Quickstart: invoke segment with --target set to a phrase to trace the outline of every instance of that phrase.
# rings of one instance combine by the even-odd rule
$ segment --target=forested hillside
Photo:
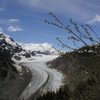
[[[43,95],[43,97],[40,97],[38,100],[70,100],[99,100],[100,98],[100,55],[100,46],[98,46],[98,53],[96,52],[88,52],[84,49],[88,48],[86,45],[85,47],[76,51],[70,52],[68,52],[60,57],[51,62],[47,62],[47,65],[48,63],[49,67],[54,68],[58,70],[63,72],[66,75],[65,82],[66,85],[61,87],[61,89],[56,93],[47,93],[47,95]],[[80,50],[84,50],[84,52],[80,52]]]

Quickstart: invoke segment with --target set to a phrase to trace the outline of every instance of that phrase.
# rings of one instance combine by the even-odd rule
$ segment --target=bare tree
[[[100,52],[100,39],[98,35],[93,29],[90,25],[86,24],[82,25],[80,25],[77,23],[73,22],[73,20],[72,19],[68,20],[70,21],[70,25],[67,25],[67,26],[62,23],[62,21],[57,18],[58,17],[53,14],[54,13],[49,13],[49,15],[51,15],[55,20],[55,22],[47,21],[49,20],[43,20],[48,24],[50,24],[67,31],[66,33],[70,35],[66,38],[69,40],[73,43],[74,47],[71,46],[67,44],[62,41],[61,40],[61,39],[57,37],[57,39],[60,43],[60,46],[68,48],[74,51],[72,52],[74,53],[66,53],[67,56],[73,60],[71,61],[74,61],[78,65],[84,68],[89,75],[90,78],[91,76],[91,80],[87,80],[87,81],[85,84],[84,82],[85,85],[90,87],[89,83],[87,82],[90,82],[95,81],[96,84],[95,87],[97,91],[97,98],[100,98],[100,92],[99,94],[100,88],[100,79],[98,78],[99,74],[99,67]],[[77,54],[81,52],[84,53],[82,54],[89,53],[91,51],[91,53],[90,57],[88,57],[89,62],[91,59],[91,61],[97,59],[97,60],[93,62],[98,66],[98,68],[95,68],[97,67],[90,69],[92,68],[85,65],[76,59],[78,55]],[[76,91],[79,95],[81,99],[81,100],[85,100],[82,98],[84,98],[82,93],[80,93],[79,89],[76,89]],[[82,44],[81,47],[77,44],[80,43]],[[93,33],[94,35],[94,36],[92,35]],[[93,77],[93,81],[92,79]],[[81,84],[83,85],[83,83]],[[77,100],[79,100],[78,98]],[[92,98],[91,100],[93,100]],[[78,53],[75,53],[76,52]],[[91,56],[92,55],[94,56]],[[94,74],[95,73],[97,74]]]
[[[92,46],[94,45],[96,50],[97,46],[97,45],[95,47],[95,44],[98,44],[99,47],[99,45],[100,39],[97,34],[92,28],[92,27],[87,24],[83,25],[79,25],[76,23],[72,21],[72,19],[69,20],[71,25],[71,28],[70,25],[67,25],[67,26],[62,23],[61,20],[58,19],[53,13],[49,13],[49,15],[50,15],[54,18],[56,22],[52,22],[47,20],[43,20],[47,23],[53,25],[59,28],[63,29],[67,31],[67,34],[71,35],[66,38],[71,41],[71,43],[72,41],[75,47],[72,47],[65,43],[63,43],[57,36],[57,40],[61,43],[59,44],[63,47],[66,47],[73,50],[79,49],[80,47],[78,44],[79,42],[82,43],[83,47],[82,45],[82,49],[84,46],[87,46],[91,49],[93,49],[92,51],[93,51],[95,50],[92,48],[90,48],[89,42],[91,42]],[[96,35],[95,36],[95,38],[91,35],[92,34]],[[85,51],[87,51],[86,49]]]

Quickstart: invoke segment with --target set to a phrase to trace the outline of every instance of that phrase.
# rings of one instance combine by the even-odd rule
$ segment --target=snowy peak
[[[4,47],[5,49],[10,51],[13,52],[11,51],[15,52],[12,54],[16,54],[15,53],[19,55],[22,55],[28,57],[36,55],[34,54],[38,54],[53,55],[57,55],[61,54],[61,51],[57,49],[56,50],[53,46],[52,48],[52,44],[47,43],[37,44],[32,43],[26,44],[21,43],[17,42],[16,42],[9,36],[5,34],[0,31],[0,48]]]
[[[28,44],[20,44],[25,50],[29,51],[33,51],[40,54],[45,54],[49,55],[54,54],[59,54],[60,52],[60,50],[58,50],[53,47],[52,48],[52,44],[45,43],[39,44],[30,43]]]
[[[21,49],[22,49],[20,45],[18,45],[18,43],[14,41],[11,37],[1,32],[0,33],[0,48],[4,48],[8,50],[9,49],[15,52],[21,51]]]
[[[23,44],[22,47],[27,50],[35,51],[39,51],[43,52],[52,48],[52,46],[51,45],[47,43],[39,44],[30,43],[28,44]]]
[[[8,52],[10,52],[8,53],[12,56],[15,55],[15,54],[19,56],[22,55],[26,57],[30,57],[30,53],[25,50],[20,46],[22,45],[20,45],[16,42],[9,36],[5,34],[0,31],[0,49],[2,50],[6,50]]]

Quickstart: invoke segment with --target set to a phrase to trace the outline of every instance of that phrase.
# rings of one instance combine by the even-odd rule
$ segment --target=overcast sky
[[[16,41],[24,43],[44,43],[46,42],[52,44],[55,48],[64,49],[58,46],[59,42],[56,39],[56,37],[59,37],[62,41],[67,42],[66,39],[66,38],[68,35],[67,31],[60,29],[51,25],[46,24],[44,21],[45,19],[50,21],[55,22],[55,20],[47,13],[51,12],[57,16],[65,25],[69,25],[69,19],[72,18],[74,22],[81,24],[88,24],[92,26],[97,33],[99,33],[100,31],[100,0],[0,0],[0,27],[4,33],[9,35],[10,36]],[[71,45],[70,41],[68,44]]]

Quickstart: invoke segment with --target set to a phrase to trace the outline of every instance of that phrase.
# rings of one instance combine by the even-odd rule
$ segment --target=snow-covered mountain
[[[28,57],[32,56],[30,55],[34,56],[36,53],[36,55],[39,54],[52,55],[56,55],[61,54],[61,51],[57,49],[56,49],[51,45],[53,44],[44,43],[40,44],[28,43],[30,44],[25,44],[17,42],[16,42],[9,36],[0,31],[0,48],[4,47],[5,49],[10,51],[10,53],[13,53],[11,51],[13,51],[14,54],[21,55]]]
[[[53,55],[56,55],[57,53],[57,55],[61,53],[61,51],[57,49],[56,50],[53,46],[52,48],[52,44],[45,43],[39,44],[30,43],[28,44],[19,43],[22,47],[24,49],[28,51],[32,52],[32,51],[39,54]]]
[[[19,61],[21,60],[21,57],[18,56],[19,53],[23,51],[22,47],[12,39],[12,38],[0,31],[0,100],[18,100],[18,97],[23,89],[28,85],[30,80],[31,80],[31,74],[29,70],[24,67],[21,66]]]
[[[21,47],[21,45],[20,45],[16,42],[9,36],[5,34],[2,32],[0,32],[0,49],[2,50],[6,50],[6,52],[8,52],[11,57],[16,54],[17,55],[22,55],[27,57],[31,57],[30,56],[29,52],[28,52]]]
[[[20,52],[22,50],[21,46],[16,43],[11,37],[3,33],[0,33],[0,48],[3,48],[7,50],[11,50],[12,51],[13,49],[13,52]]]

